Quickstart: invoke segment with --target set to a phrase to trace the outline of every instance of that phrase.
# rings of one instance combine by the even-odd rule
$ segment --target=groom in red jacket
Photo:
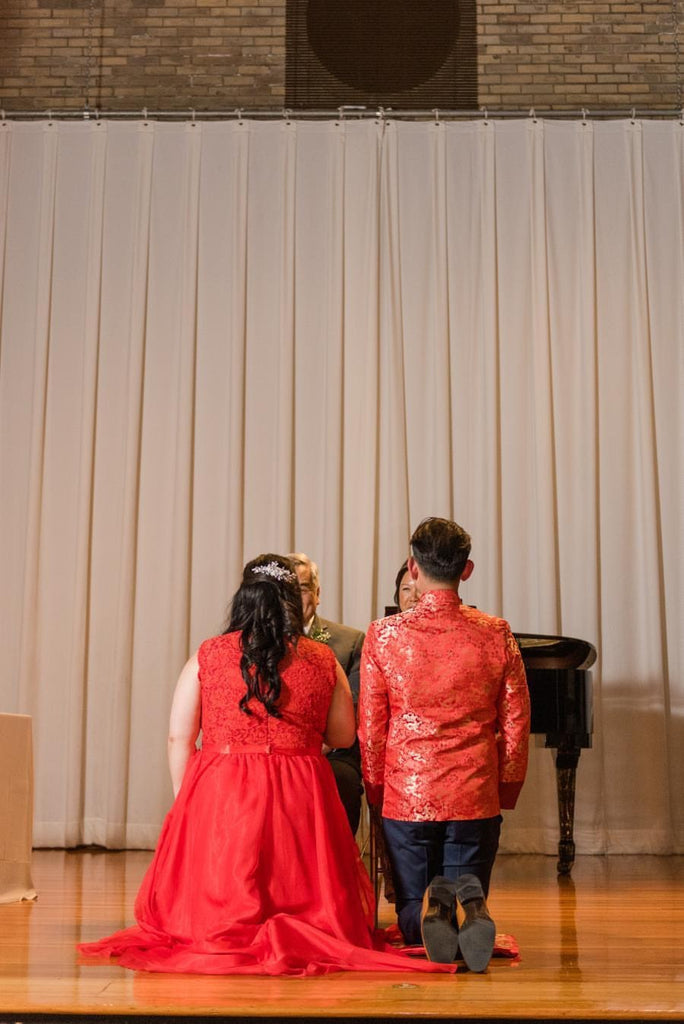
[[[458,584],[471,576],[470,537],[458,524],[442,518],[425,519],[413,533],[408,568],[420,596],[418,603],[406,612],[371,623],[363,649],[359,709],[359,735],[368,803],[381,807],[385,842],[392,869],[399,925],[407,944],[424,943],[431,960],[452,960],[460,949],[467,965],[476,971],[486,968],[494,941],[494,928],[485,903],[499,840],[502,808],[514,807],[526,774],[530,720],[529,697],[521,655],[508,623],[461,603]],[[462,917],[459,935],[456,908]]]

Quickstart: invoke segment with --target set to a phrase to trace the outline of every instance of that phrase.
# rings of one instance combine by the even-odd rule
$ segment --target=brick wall
[[[676,61],[677,40],[672,0],[657,2],[601,2],[597,0],[550,2],[501,2],[482,0],[478,3],[479,103],[493,108],[544,107],[557,109],[646,107],[675,109],[681,101],[679,82],[684,69]],[[684,51],[684,2],[675,0],[681,46]]]
[[[154,6],[139,0],[0,0],[0,104],[9,111],[82,108],[85,101],[104,110],[184,109],[280,108],[285,100],[285,0],[255,0],[248,6],[239,0],[168,0]],[[551,2],[503,2],[480,0],[478,7],[479,103],[490,109],[587,109],[643,107],[672,110],[681,104],[682,65],[677,60],[677,42],[684,52],[684,0],[644,2],[586,0]],[[680,31],[674,33],[676,9]]]
[[[139,0],[93,0],[92,4],[75,0],[0,0],[0,96],[6,109],[21,110],[84,106],[87,94],[90,106],[113,110],[149,109],[223,109],[238,106],[282,107],[284,100],[285,0],[255,0],[247,6],[239,0],[161,0],[155,5]]]

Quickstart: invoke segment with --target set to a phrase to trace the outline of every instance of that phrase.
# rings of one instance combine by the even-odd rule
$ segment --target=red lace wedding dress
[[[373,891],[338,796],[331,768],[321,753],[322,736],[335,679],[335,658],[327,646],[302,637],[282,665],[281,719],[268,716],[259,701],[250,701],[251,716],[238,709],[245,688],[240,669],[239,634],[227,634],[206,641],[199,649],[203,747],[191,757],[181,789],[165,821],[152,862],[141,885],[135,904],[136,925],[78,948],[87,958],[117,957],[120,965],[146,971],[222,974],[314,975],[343,970],[390,971],[442,971],[456,968],[409,957],[387,944],[383,933],[374,929]]]

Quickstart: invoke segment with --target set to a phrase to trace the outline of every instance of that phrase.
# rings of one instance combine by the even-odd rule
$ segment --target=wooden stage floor
[[[135,892],[151,856],[150,852],[35,851],[33,880],[40,897],[35,904],[0,905],[0,1020],[19,1022],[113,1016],[123,1019],[192,1017],[338,1019],[437,1018],[467,1020],[609,1020],[684,1020],[684,857],[578,857],[571,879],[557,880],[554,857],[501,855],[495,868],[489,905],[500,932],[514,933],[522,952],[519,961],[494,960],[484,975],[460,972],[453,976],[343,973],[314,978],[218,977],[133,973],[113,965],[79,966],[74,947],[77,941],[93,939],[130,923]],[[381,924],[390,924],[394,917],[386,903],[381,909]]]

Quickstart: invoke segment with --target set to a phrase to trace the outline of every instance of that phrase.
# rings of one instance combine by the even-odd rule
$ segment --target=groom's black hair
[[[442,518],[430,517],[421,521],[411,538],[410,544],[412,553],[421,570],[430,578],[444,582],[454,582],[459,580],[469,558],[471,547],[471,537],[458,523]]]

